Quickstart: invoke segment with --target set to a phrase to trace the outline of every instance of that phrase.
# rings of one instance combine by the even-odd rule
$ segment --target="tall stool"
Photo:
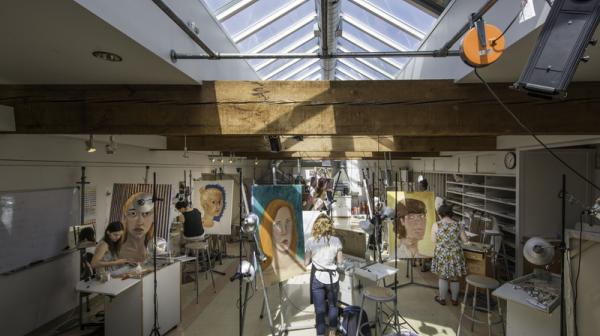
[[[497,305],[498,311],[498,320],[492,321],[494,312],[490,309],[490,291],[491,291],[499,287],[499,282],[493,278],[477,275],[468,275],[466,278],[466,285],[464,299],[461,308],[461,313],[457,332],[457,336],[460,336],[463,318],[466,318],[472,321],[471,327],[471,331],[473,331],[475,323],[484,324],[488,324],[488,336],[492,335],[491,327],[495,324],[501,324],[502,328],[502,334],[504,335],[505,331],[504,329],[502,313],[499,301]],[[475,316],[477,295],[478,289],[485,290],[486,296],[486,307],[478,307],[479,309],[487,314],[487,320],[480,320]],[[467,299],[469,291],[469,287],[473,287],[473,293],[472,310],[470,315],[466,313]]]
[[[376,335],[383,335],[381,328],[382,322],[383,304],[389,302],[393,302],[394,306],[393,317],[393,323],[396,332],[400,332],[399,316],[405,321],[401,324],[409,324],[399,314],[397,306],[397,298],[394,291],[388,288],[375,286],[371,286],[364,288],[360,309],[356,336],[362,336],[361,330],[364,324],[371,325],[371,321],[362,322],[362,316],[364,308],[365,299],[373,301],[375,304],[375,318],[373,322],[376,328]],[[392,321],[384,321],[385,329],[384,327],[383,332],[392,324]]]
[[[192,238],[184,237],[187,242],[185,245],[186,253],[191,252],[196,258],[196,266],[200,261],[200,256],[202,253],[202,261],[206,270],[205,276],[206,280],[208,277],[208,273],[210,273],[213,289],[216,293],[214,278],[212,272],[211,257],[210,248],[210,244],[207,240],[206,236],[203,235],[198,238]],[[196,272],[196,277],[198,275]]]
[[[493,229],[484,231],[483,241],[484,245],[486,243],[485,239],[489,237],[490,253],[492,266],[492,274],[495,279],[498,279],[496,272],[497,266],[500,260],[498,259],[502,259],[506,280],[512,279],[510,271],[508,267],[508,259],[504,242],[503,241],[503,234],[499,230]]]

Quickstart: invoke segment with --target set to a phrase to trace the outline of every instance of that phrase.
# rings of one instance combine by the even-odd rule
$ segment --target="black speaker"
[[[268,138],[269,144],[269,148],[271,152],[276,153],[281,151],[282,150],[282,146],[280,137],[276,135],[269,135]]]
[[[573,76],[580,61],[587,61],[587,58],[583,58],[587,46],[596,42],[591,40],[599,22],[600,16],[600,0],[555,0],[537,41],[534,49],[519,79],[513,86],[535,96],[564,98],[567,94],[566,90]]]

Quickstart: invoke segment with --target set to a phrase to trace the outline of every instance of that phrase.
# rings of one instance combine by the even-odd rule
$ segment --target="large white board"
[[[68,247],[69,227],[75,223],[79,215],[78,194],[75,188],[58,189],[35,191],[0,192],[0,273],[5,273],[36,262],[43,261],[58,255]]]

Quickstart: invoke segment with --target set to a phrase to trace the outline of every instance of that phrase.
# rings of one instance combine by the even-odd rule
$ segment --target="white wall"
[[[456,0],[449,6],[432,31],[423,42],[418,50],[430,51],[440,49],[468,20],[470,14],[478,10],[488,0]],[[471,72],[472,68],[463,63],[460,57],[432,58],[428,56],[419,58],[413,58],[408,62],[403,71],[398,74],[397,79],[459,79]],[[522,23],[516,22],[506,34],[506,46],[508,47],[542,24],[550,9],[545,0],[533,0],[536,16]],[[521,1],[498,1],[484,17],[486,23],[494,24],[503,30],[519,10]],[[457,43],[452,49],[453,51],[458,49]]]
[[[114,155],[105,155],[102,143],[96,143],[97,153],[86,153],[83,140],[61,136],[31,135],[14,135],[0,134],[0,190],[17,190],[36,189],[72,186],[79,180],[82,166],[86,166],[86,174],[91,184],[97,186],[97,232],[102,233],[107,223],[110,199],[105,193],[112,190],[112,183],[143,183],[146,165],[150,166],[150,183],[152,178],[152,172],[157,172],[157,183],[175,184],[182,179],[184,169],[191,169],[195,178],[202,173],[209,173],[213,167],[208,161],[206,154],[190,153],[190,159],[183,158],[181,152],[150,151],[146,148],[122,145]],[[65,257],[12,275],[0,277],[0,316],[2,316],[2,334],[11,335],[20,335],[26,333],[77,306],[77,298],[74,288],[74,281],[78,279],[78,254],[71,254],[77,257]],[[224,173],[235,173],[235,167],[226,165]]]
[[[505,151],[497,151],[495,152],[478,152],[460,153],[449,157],[431,158],[424,158],[417,160],[410,161],[409,168],[418,172],[458,173],[473,174],[487,174],[512,175],[516,175],[516,169],[507,169],[504,165],[504,158],[507,152]]]
[[[179,52],[201,54],[205,54],[178,26],[151,1],[147,0],[108,0],[104,1],[86,0],[75,0],[79,4],[127,35],[171,64],[170,53],[172,49]],[[194,22],[200,30],[199,38],[215,52],[239,52],[213,18],[200,0],[165,0],[166,4],[185,22]],[[256,73],[245,60],[179,60],[174,66],[192,78],[198,81],[207,80],[254,80],[259,79]]]

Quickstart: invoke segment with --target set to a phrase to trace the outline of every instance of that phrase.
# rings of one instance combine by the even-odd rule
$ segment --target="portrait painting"
[[[201,212],[202,220],[202,225],[206,234],[225,235],[231,234],[232,208],[239,205],[233,205],[234,180],[214,180],[212,181],[195,181],[193,189],[193,200],[192,205]]]
[[[119,221],[124,225],[125,231],[125,235],[121,250],[119,257],[142,263],[147,257],[147,247],[153,237],[154,224],[156,225],[157,232],[157,236],[168,240],[171,218],[171,205],[169,201],[171,198],[172,186],[165,184],[157,184],[156,196],[159,201],[153,203],[152,185],[148,184],[114,184],[111,203],[109,222]],[[156,214],[156,224],[154,220]]]
[[[266,287],[306,272],[304,264],[304,245],[303,218],[301,204],[302,197],[300,185],[268,185],[262,186],[254,185],[252,189],[252,208],[254,213],[259,216],[258,236],[261,249],[267,258],[261,265]]]
[[[397,192],[398,200],[395,199],[396,193],[390,190],[387,195],[388,202],[388,206],[392,208],[396,207],[395,227],[393,222],[389,223],[388,231],[389,233],[388,238],[390,257],[394,257],[394,251],[395,243],[397,243],[397,257],[400,259],[415,258],[429,258],[433,257],[434,249],[434,245],[430,238],[431,231],[433,224],[436,220],[435,205],[435,196],[433,192]]]

